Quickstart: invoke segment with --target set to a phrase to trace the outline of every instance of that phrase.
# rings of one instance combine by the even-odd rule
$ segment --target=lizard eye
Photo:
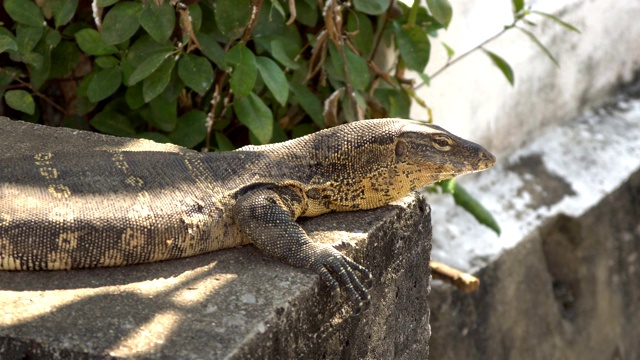
[[[448,151],[451,149],[451,145],[453,141],[448,137],[443,135],[437,135],[433,137],[432,143],[436,149],[440,150],[441,151]]]

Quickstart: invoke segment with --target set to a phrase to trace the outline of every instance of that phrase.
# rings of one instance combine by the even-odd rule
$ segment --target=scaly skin
[[[0,161],[0,270],[50,270],[135,264],[185,257],[252,242],[265,252],[283,262],[316,272],[335,294],[341,284],[357,304],[368,304],[366,285],[371,277],[368,271],[331,247],[313,243],[295,220],[299,217],[316,216],[333,211],[352,211],[380,207],[406,195],[411,191],[441,180],[491,167],[496,159],[481,146],[455,136],[436,126],[396,119],[379,119],[346,124],[282,143],[262,146],[248,146],[232,152],[202,154],[186,150],[180,153],[107,151],[92,151],[84,153],[42,153]],[[358,278],[358,273],[366,281],[364,286]]]

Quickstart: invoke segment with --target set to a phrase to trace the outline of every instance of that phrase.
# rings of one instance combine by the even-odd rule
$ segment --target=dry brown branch
[[[460,289],[463,293],[470,293],[476,291],[478,288],[480,283],[479,279],[469,274],[439,262],[431,261],[430,263],[430,267],[432,271],[432,275],[434,279],[438,279],[453,285]]]

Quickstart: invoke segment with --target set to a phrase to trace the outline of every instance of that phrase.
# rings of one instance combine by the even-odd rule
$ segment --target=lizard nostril
[[[481,151],[479,155],[480,155],[481,163],[487,167],[487,168],[492,166],[495,162],[496,160],[495,156],[487,151]]]

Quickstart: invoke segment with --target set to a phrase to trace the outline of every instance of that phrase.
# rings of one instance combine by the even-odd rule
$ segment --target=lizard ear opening
[[[407,147],[405,142],[401,140],[398,140],[396,144],[395,151],[396,157],[403,157],[406,153]]]

